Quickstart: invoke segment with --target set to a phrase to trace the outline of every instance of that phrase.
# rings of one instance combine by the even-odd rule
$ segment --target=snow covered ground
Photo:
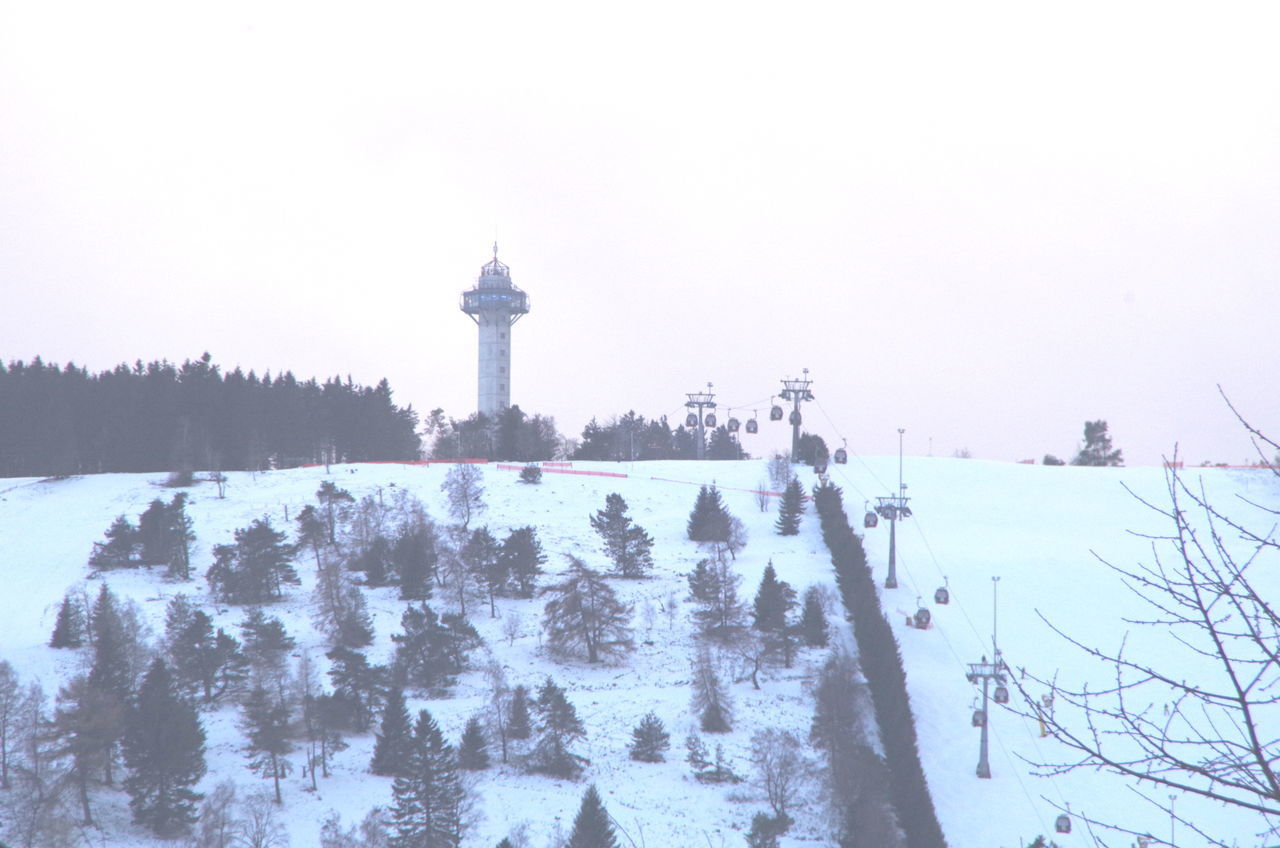
[[[1052,468],[949,459],[909,458],[904,468],[915,517],[901,523],[898,536],[899,589],[886,591],[885,603],[902,646],[927,775],[944,831],[954,848],[1016,848],[1042,832],[1064,846],[1094,845],[1086,827],[1053,836],[1054,803],[1168,838],[1169,823],[1113,777],[1081,773],[1051,780],[1033,777],[1020,757],[1052,759],[1055,753],[1036,729],[1004,710],[992,715],[991,781],[975,778],[979,732],[969,724],[976,688],[965,680],[966,664],[991,651],[992,576],[999,576],[999,642],[1011,667],[1083,677],[1103,673],[1050,632],[1038,616],[1110,647],[1130,628],[1121,619],[1137,613],[1130,595],[1090,551],[1126,566],[1150,558],[1150,542],[1125,532],[1162,530],[1157,517],[1123,488],[1162,502],[1163,470]],[[587,520],[615,490],[625,496],[633,518],[655,537],[654,579],[613,583],[635,605],[637,650],[623,663],[602,667],[547,658],[538,635],[542,600],[500,600],[497,620],[480,605],[470,615],[512,684],[538,685],[548,674],[566,688],[590,734],[581,751],[592,763],[581,783],[523,775],[510,768],[494,767],[477,778],[478,815],[466,845],[490,846],[524,823],[536,848],[570,826],[586,782],[596,782],[608,809],[637,846],[740,846],[752,815],[767,808],[762,794],[747,784],[726,788],[695,783],[684,760],[683,738],[697,727],[689,709],[689,662],[694,646],[684,575],[702,555],[683,534],[699,483],[718,483],[730,511],[745,522],[751,539],[736,563],[749,602],[768,560],[793,587],[832,583],[830,563],[811,510],[798,537],[780,538],[750,492],[766,479],[765,462],[574,464],[574,469],[625,473],[626,479],[547,473],[538,487],[519,484],[516,471],[485,467],[486,511],[480,518],[501,539],[510,528],[534,524],[549,557],[547,583],[573,553],[598,568],[606,565]],[[164,475],[114,475],[51,481],[0,479],[0,652],[26,680],[39,677],[50,696],[85,658],[45,647],[62,593],[86,580],[88,552],[117,514],[136,517],[152,499],[173,494],[158,486]],[[440,524],[448,520],[441,485],[448,467],[371,464],[232,475],[225,500],[206,482],[189,490],[196,535],[196,582],[170,584],[157,573],[109,573],[112,589],[141,603],[159,634],[166,600],[179,591],[207,600],[203,577],[213,545],[230,541],[234,530],[268,514],[279,529],[309,502],[322,481],[331,480],[357,497],[403,487],[419,497]],[[315,794],[298,775],[288,779],[285,812],[294,847],[316,844],[319,822],[333,809],[350,822],[390,800],[390,780],[367,774],[373,738],[357,736]],[[793,669],[766,670],[760,692],[744,681],[731,687],[739,719],[724,745],[738,772],[749,773],[750,734],[760,727],[781,727],[805,736],[813,709],[805,686],[824,654],[809,649]],[[247,791],[266,785],[248,772],[233,708],[205,714],[210,772],[202,789],[231,776]],[[897,479],[897,458],[857,459],[832,471],[855,522],[862,499],[891,493]],[[1236,494],[1280,508],[1279,482],[1267,472],[1187,469],[1187,479],[1202,479],[1211,499],[1231,504]],[[477,671],[464,676],[451,700],[411,700],[411,710],[426,706],[455,741],[468,717],[487,702],[485,677]],[[306,556],[297,560],[304,584],[273,610],[316,659],[326,662],[306,604],[315,576]],[[663,719],[674,743],[664,764],[633,763],[625,755],[631,729],[651,709]],[[125,795],[107,792],[94,798],[103,828],[92,845],[149,845],[144,833],[129,824]],[[1180,799],[1178,809],[1225,838],[1251,846],[1256,822],[1213,806]],[[367,591],[378,634],[371,661],[387,661],[403,604],[391,588]],[[830,844],[829,830],[812,789],[785,846]],[[879,582],[883,581],[889,534],[884,523],[864,537]],[[933,611],[935,626],[922,632],[903,626],[919,595]],[[674,594],[681,605],[672,621],[659,612],[648,629],[641,610]],[[937,607],[931,597],[946,575],[954,603]],[[216,616],[231,631],[244,612],[234,607]],[[520,622],[510,644],[503,631],[505,619]]]

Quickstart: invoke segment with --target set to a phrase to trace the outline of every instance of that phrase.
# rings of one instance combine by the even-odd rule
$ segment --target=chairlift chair
[[[1005,685],[1001,684],[994,689],[993,700],[999,704],[1007,704],[1010,699],[1008,688]]]
[[[910,508],[902,505],[898,512],[900,518],[909,518],[912,516],[912,512]]]

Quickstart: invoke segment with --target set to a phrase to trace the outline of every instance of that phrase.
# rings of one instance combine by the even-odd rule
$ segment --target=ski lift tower
[[[495,241],[493,260],[483,266],[476,286],[462,295],[460,307],[479,326],[478,363],[478,412],[493,418],[510,406],[511,326],[530,310],[528,295],[511,282],[509,267],[497,260],[498,246]]]
[[[910,499],[905,495],[906,485],[902,481],[902,441],[905,429],[899,427],[899,486],[897,495],[877,497],[876,513],[890,522],[890,540],[888,570],[885,582],[885,588],[897,588],[898,584],[896,577],[896,524],[899,519],[910,517],[912,513],[907,504]]]
[[[812,382],[808,377],[809,369],[804,368],[802,379],[782,379],[783,387],[780,397],[784,400],[789,400],[793,402],[793,410],[789,418],[793,431],[791,454],[792,463],[799,461],[800,428],[802,421],[802,416],[800,412],[800,405],[802,401],[811,401],[815,399],[810,389]]]
[[[999,685],[1005,682],[1004,672],[1005,668],[1003,660],[997,650],[994,662],[988,662],[986,657],[982,656],[981,663],[968,663],[970,671],[966,675],[966,679],[972,683],[982,682],[982,693],[980,754],[976,772],[977,778],[990,779],[991,773],[988,754],[990,717],[988,696],[990,683],[994,679]]]
[[[714,410],[717,405],[714,399],[715,395],[711,390],[713,386],[709,381],[705,392],[686,393],[688,399],[685,405],[690,410],[697,410],[688,415],[686,421],[689,427],[696,427],[696,459],[704,460],[706,445],[705,439],[704,420],[707,426],[715,426],[714,413],[704,418],[703,409],[708,408]]]

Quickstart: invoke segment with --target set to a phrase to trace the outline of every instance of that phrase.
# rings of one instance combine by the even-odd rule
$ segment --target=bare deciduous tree
[[[1280,745],[1273,719],[1280,700],[1280,614],[1256,579],[1280,565],[1280,547],[1275,534],[1276,511],[1256,505],[1267,529],[1256,530],[1211,504],[1202,486],[1194,488],[1178,473],[1176,460],[1166,464],[1167,507],[1137,498],[1169,522],[1167,534],[1144,536],[1152,542],[1152,561],[1125,568],[1098,558],[1119,575],[1145,609],[1127,623],[1168,633],[1171,640],[1143,650],[1122,642],[1117,648],[1101,647],[1049,624],[1059,635],[1107,668],[1107,682],[1065,682],[1027,673],[1028,682],[1014,680],[1023,696],[1019,713],[1034,718],[1072,753],[1058,761],[1035,762],[1041,774],[1054,775],[1080,769],[1108,771],[1133,780],[1136,792],[1214,846],[1228,844],[1174,811],[1169,791],[1200,796],[1257,817],[1256,830],[1274,834],[1280,830]]]
[[[484,509],[483,496],[483,473],[475,464],[461,463],[450,469],[441,488],[447,495],[450,514],[465,530],[474,516]]]
[[[780,818],[787,816],[787,812],[809,770],[809,765],[803,754],[800,740],[789,731],[770,728],[757,731],[752,737],[752,760],[756,767],[756,782],[765,792],[775,817]]]

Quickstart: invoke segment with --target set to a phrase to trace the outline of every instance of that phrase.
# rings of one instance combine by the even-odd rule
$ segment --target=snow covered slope
[[[1135,612],[1126,591],[1090,551],[1125,565],[1150,558],[1149,543],[1125,531],[1161,529],[1155,516],[1122,487],[1160,502],[1163,470],[1054,468],[922,458],[907,460],[905,472],[915,516],[898,527],[899,587],[884,598],[903,650],[928,779],[944,831],[954,848],[1015,847],[1052,830],[1055,802],[1167,836],[1169,826],[1114,778],[1089,773],[1049,780],[1031,777],[1020,758],[1054,757],[1037,730],[1002,710],[992,717],[991,781],[974,778],[979,733],[969,723],[975,688],[964,679],[965,664],[991,652],[992,576],[999,576],[999,641],[1008,662],[1044,674],[1101,674],[1049,632],[1038,611],[1065,629],[1114,645],[1127,629],[1121,618]],[[490,846],[525,822],[536,848],[572,823],[585,783],[595,781],[610,812],[638,846],[741,845],[751,815],[766,808],[761,792],[748,786],[706,787],[691,779],[681,742],[697,726],[689,710],[689,660],[694,648],[684,576],[702,555],[683,535],[698,483],[718,483],[731,512],[745,522],[751,539],[736,563],[749,601],[768,560],[796,588],[833,581],[828,557],[811,510],[798,537],[780,538],[750,492],[766,477],[764,462],[575,464],[574,469],[627,473],[626,478],[547,473],[539,487],[519,484],[516,471],[487,466],[484,522],[501,538],[510,528],[535,524],[548,556],[548,583],[572,553],[603,569],[606,564],[586,518],[615,490],[627,499],[632,517],[655,537],[655,579],[613,583],[636,606],[636,650],[624,664],[604,666],[557,662],[544,655],[539,634],[542,601],[500,600],[498,620],[477,606],[472,619],[511,682],[535,686],[549,674],[567,690],[589,732],[582,752],[592,763],[581,784],[494,768],[478,776],[479,817],[465,844]],[[87,554],[116,515],[137,516],[153,498],[172,495],[156,485],[164,475],[102,475],[60,481],[0,480],[0,656],[52,694],[85,658],[45,647],[62,593],[85,580]],[[198,575],[209,566],[213,545],[230,541],[233,531],[266,514],[282,529],[327,478],[358,497],[396,486],[419,496],[439,523],[448,520],[441,485],[448,466],[372,465],[233,474],[225,500],[207,482],[190,490]],[[390,800],[390,780],[367,774],[372,735],[355,739],[315,794],[296,776],[287,784],[285,814],[294,846],[316,845],[318,822],[332,809],[349,821]],[[813,707],[804,685],[824,655],[807,650],[793,669],[767,670],[758,692],[746,681],[732,686],[740,721],[723,742],[738,771],[747,773],[752,730],[773,726],[806,734]],[[202,789],[232,776],[246,791],[265,785],[248,772],[234,709],[205,713],[210,771]],[[116,591],[141,603],[159,633],[165,604],[177,591],[207,599],[205,582],[166,583],[159,574],[115,572],[104,576]],[[862,498],[892,493],[898,460],[861,459],[832,470],[856,523]],[[452,740],[488,696],[482,673],[465,674],[452,700],[411,700],[410,708],[428,707]],[[1280,505],[1277,480],[1264,472],[1191,470],[1219,502],[1239,493],[1271,506]],[[315,577],[306,557],[298,558],[304,584],[272,611],[323,664],[322,642],[311,626],[306,602]],[[664,764],[633,763],[625,756],[631,729],[648,710],[656,711],[672,734],[672,748]],[[95,797],[104,831],[92,835],[94,845],[149,845],[144,833],[129,824],[125,795],[106,791]],[[403,604],[391,588],[367,591],[378,634],[371,661],[387,661]],[[784,845],[831,844],[813,788]],[[1252,845],[1252,823],[1210,807],[1194,813],[1219,833]],[[865,535],[868,552],[881,583],[889,538],[885,524]],[[921,632],[902,625],[920,595],[934,611],[934,628]],[[659,614],[649,629],[640,610],[674,595],[681,607],[673,621]],[[1094,844],[1080,825],[1072,835],[1054,837],[1062,847]],[[946,574],[954,603],[939,608],[931,600]],[[231,629],[243,610],[221,607],[216,620]],[[504,636],[506,619],[520,624],[513,641]]]

